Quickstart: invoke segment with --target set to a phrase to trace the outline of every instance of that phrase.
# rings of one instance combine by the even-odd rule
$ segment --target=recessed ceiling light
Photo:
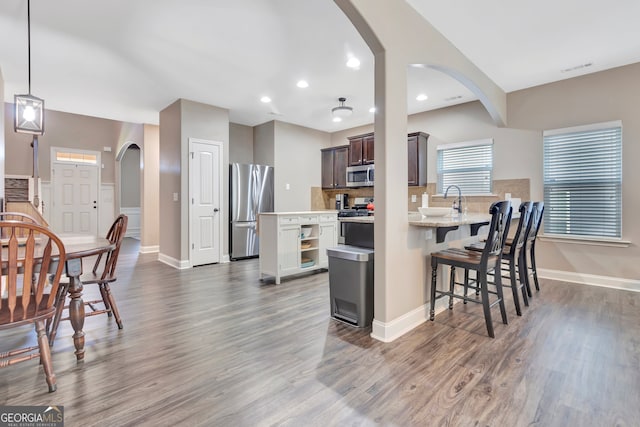
[[[338,123],[336,122],[341,122],[342,120],[342,118],[340,117],[333,117],[332,121]]]
[[[419,94],[416,98],[416,100],[420,101],[424,101],[428,99],[428,96],[425,94]]]
[[[309,86],[308,82],[304,80],[299,80],[301,81],[298,81],[296,85],[297,85],[298,88],[307,88]]]
[[[261,102],[265,103],[269,103],[271,102],[271,98],[267,96],[264,96],[260,98]]]
[[[376,108],[375,107],[371,107],[369,110],[370,113],[374,113],[376,112]]]
[[[355,69],[359,68],[360,64],[360,60],[355,57],[350,57],[346,63],[347,67]]]

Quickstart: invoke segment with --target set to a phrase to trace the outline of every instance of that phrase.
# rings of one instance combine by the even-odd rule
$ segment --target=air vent
[[[581,69],[589,67],[593,65],[590,61],[589,63],[582,64],[568,68],[560,70],[563,73],[576,71]]]
[[[461,99],[463,97],[460,95],[455,96],[449,97],[444,99],[444,101],[449,102]]]

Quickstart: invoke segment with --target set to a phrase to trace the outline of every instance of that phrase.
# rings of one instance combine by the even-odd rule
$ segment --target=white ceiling
[[[46,108],[137,123],[158,123],[160,111],[180,97],[228,109],[232,122],[253,126],[275,119],[329,132],[370,123],[374,120],[368,109],[373,106],[373,56],[362,39],[332,0],[106,0],[31,0],[32,93],[46,100]],[[517,2],[506,0],[461,0],[445,2],[436,0],[407,0],[420,13],[499,86],[508,92],[640,61],[640,0],[539,0],[535,2]],[[12,102],[14,93],[27,93],[27,0],[1,0],[0,5],[0,65],[5,81],[5,101]],[[415,113],[475,99],[472,93],[453,80],[433,70],[409,68],[408,112]],[[343,95],[355,113],[339,125],[331,121],[330,110]],[[361,60],[360,70],[348,69],[345,64],[351,54]],[[306,79],[310,86],[304,90],[296,87],[298,79]],[[418,103],[414,97],[424,91],[430,99]],[[259,102],[263,94],[273,98],[271,105]],[[560,71],[586,64],[592,65],[565,72]]]

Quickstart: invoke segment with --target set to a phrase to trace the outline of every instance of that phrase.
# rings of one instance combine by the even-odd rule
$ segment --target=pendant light
[[[44,132],[44,100],[40,98],[36,97],[31,94],[31,61],[30,30],[30,0],[27,0],[28,47],[28,82],[29,94],[14,95],[15,116],[14,127],[15,132],[26,133],[37,135],[42,135]]]
[[[339,98],[338,98],[340,105],[331,109],[333,118],[340,118],[340,119],[348,117],[352,114],[353,110],[353,108],[345,105],[346,98],[342,97],[341,97]]]

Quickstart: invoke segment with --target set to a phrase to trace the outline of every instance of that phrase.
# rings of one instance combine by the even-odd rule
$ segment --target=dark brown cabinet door
[[[408,186],[422,186],[427,185],[427,140],[429,135],[423,132],[408,133]]]
[[[374,134],[368,135],[363,137],[362,144],[362,164],[370,164],[374,163]]]
[[[362,150],[363,142],[363,137],[357,137],[349,140],[349,165],[358,165],[362,164],[363,154]]]
[[[418,165],[418,140],[417,136],[410,136],[408,139],[408,185],[413,186],[418,185],[419,174]]]
[[[346,169],[349,158],[349,146],[345,145],[321,150],[321,185],[323,189],[346,188]]]
[[[346,171],[349,155],[349,146],[342,146],[344,147],[339,147],[334,150],[333,163],[334,163],[333,176],[334,183],[336,188],[346,188]]]
[[[322,149],[321,152],[321,184],[322,188],[334,188],[334,181],[333,177],[334,165],[334,158],[332,149]]]

